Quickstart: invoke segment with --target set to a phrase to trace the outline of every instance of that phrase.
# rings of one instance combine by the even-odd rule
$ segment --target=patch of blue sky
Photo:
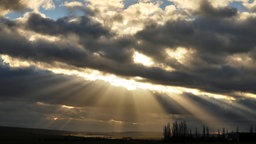
[[[163,9],[165,9],[165,7],[170,5],[174,5],[174,3],[169,1],[170,0],[162,0],[162,4],[159,6]]]
[[[150,2],[155,2],[153,3],[160,2],[161,3],[160,7],[163,9],[165,9],[165,7],[169,5],[173,5],[173,3],[168,0],[150,0]],[[139,0],[125,0],[123,1],[124,3],[124,7],[127,8],[130,6],[139,2]]]
[[[123,0],[124,6],[125,9],[134,4],[138,3],[139,0]]]
[[[24,9],[26,10],[18,11],[12,11],[4,15],[4,17],[10,19],[10,20],[14,20],[18,18],[23,17],[24,14],[32,10],[30,9]]]
[[[236,8],[237,10],[241,12],[245,12],[249,10],[241,4],[243,3],[241,2],[237,2],[233,1],[235,2],[231,2],[229,6],[232,7]]]
[[[40,12],[44,14],[48,17],[55,20],[60,18],[63,17],[71,15],[74,16],[80,16],[84,15],[84,11],[83,13],[82,11],[78,9],[70,10],[68,9],[64,6],[64,1],[56,0],[58,1],[54,1],[55,7],[54,9],[50,9],[48,10],[41,7],[40,10]],[[66,0],[65,2],[71,2],[74,0]],[[82,0],[76,0],[82,3],[84,3],[84,1]]]
[[[13,11],[13,12],[8,13],[5,15],[5,19],[6,18],[13,20],[14,20],[23,16],[24,14],[24,12],[17,12]]]
[[[253,0],[248,0],[249,3],[253,3],[255,1]]]
[[[56,19],[54,20],[61,18],[61,17],[65,17],[67,15],[67,11],[63,8],[57,7],[55,9],[47,10],[43,8],[40,8],[40,12],[44,14],[48,17],[52,19]]]

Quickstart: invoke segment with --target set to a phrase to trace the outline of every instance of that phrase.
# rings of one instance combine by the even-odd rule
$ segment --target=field
[[[36,129],[22,128],[4,127],[0,127],[0,143],[3,144],[122,144],[131,143],[136,144],[143,143],[154,144],[163,143],[159,138],[159,134],[155,134],[158,135],[154,137],[155,133],[147,133],[155,139],[148,139],[146,140],[142,138],[147,138],[146,134],[138,134],[136,138],[136,140],[131,138],[130,136],[133,135],[137,135],[133,133],[80,133],[74,132],[58,131],[52,130]],[[155,138],[158,137],[158,139]]]
[[[63,131],[37,129],[17,128],[5,127],[0,127],[0,143],[3,144],[162,144],[173,143],[171,142],[165,142],[159,138],[160,139],[142,139],[142,137],[145,137],[145,134],[140,134],[136,139],[126,136],[133,135],[130,133],[123,133],[125,137],[121,137],[121,133],[109,133],[107,136],[106,132],[104,137],[102,132],[101,133],[97,135],[90,133],[86,136],[82,136],[82,133],[69,132]],[[197,142],[195,143],[204,144],[215,144],[212,142]],[[190,144],[192,142],[186,142],[186,144]],[[113,137],[114,135],[118,137],[114,138]],[[148,134],[155,135],[151,133],[150,133]]]

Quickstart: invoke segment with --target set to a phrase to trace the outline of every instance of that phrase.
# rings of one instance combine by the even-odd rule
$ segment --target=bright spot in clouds
[[[73,2],[64,2],[64,6],[68,8],[82,7],[84,5],[80,2],[76,1],[71,1]]]
[[[170,58],[176,59],[179,63],[184,63],[186,59],[186,57],[187,57],[191,56],[187,54],[189,54],[189,50],[185,49],[187,48],[181,47],[179,47],[175,49],[166,49],[166,52]]]
[[[58,120],[58,117],[54,117],[53,119],[54,121]]]
[[[71,106],[63,105],[60,107],[68,109],[73,109],[75,107]]]
[[[133,58],[134,62],[140,64],[144,65],[145,66],[152,66],[154,64],[153,60],[149,57],[141,53],[135,51]]]

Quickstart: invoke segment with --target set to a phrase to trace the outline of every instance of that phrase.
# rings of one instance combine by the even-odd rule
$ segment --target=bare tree
[[[207,136],[206,135],[206,128],[203,124],[203,137]]]
[[[250,128],[250,133],[253,133],[253,125],[251,125]]]
[[[209,137],[209,127],[207,125],[206,130],[206,136]]]
[[[225,137],[226,130],[227,129],[223,128],[222,135]]]
[[[195,132],[195,136],[198,137],[198,129],[196,127]]]
[[[171,137],[171,132],[170,123],[168,123],[168,124],[164,126],[163,130],[164,134],[163,132],[164,138],[164,140],[169,140]]]

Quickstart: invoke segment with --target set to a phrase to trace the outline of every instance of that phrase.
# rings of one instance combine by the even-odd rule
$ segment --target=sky
[[[0,125],[75,131],[106,132],[138,131],[161,132],[165,123],[185,120],[192,130],[207,125],[212,132],[224,127],[232,131],[238,128],[242,131],[248,131],[251,125],[256,126],[256,75],[256,40],[256,1],[251,0],[120,0],[38,0],[0,0]]]

